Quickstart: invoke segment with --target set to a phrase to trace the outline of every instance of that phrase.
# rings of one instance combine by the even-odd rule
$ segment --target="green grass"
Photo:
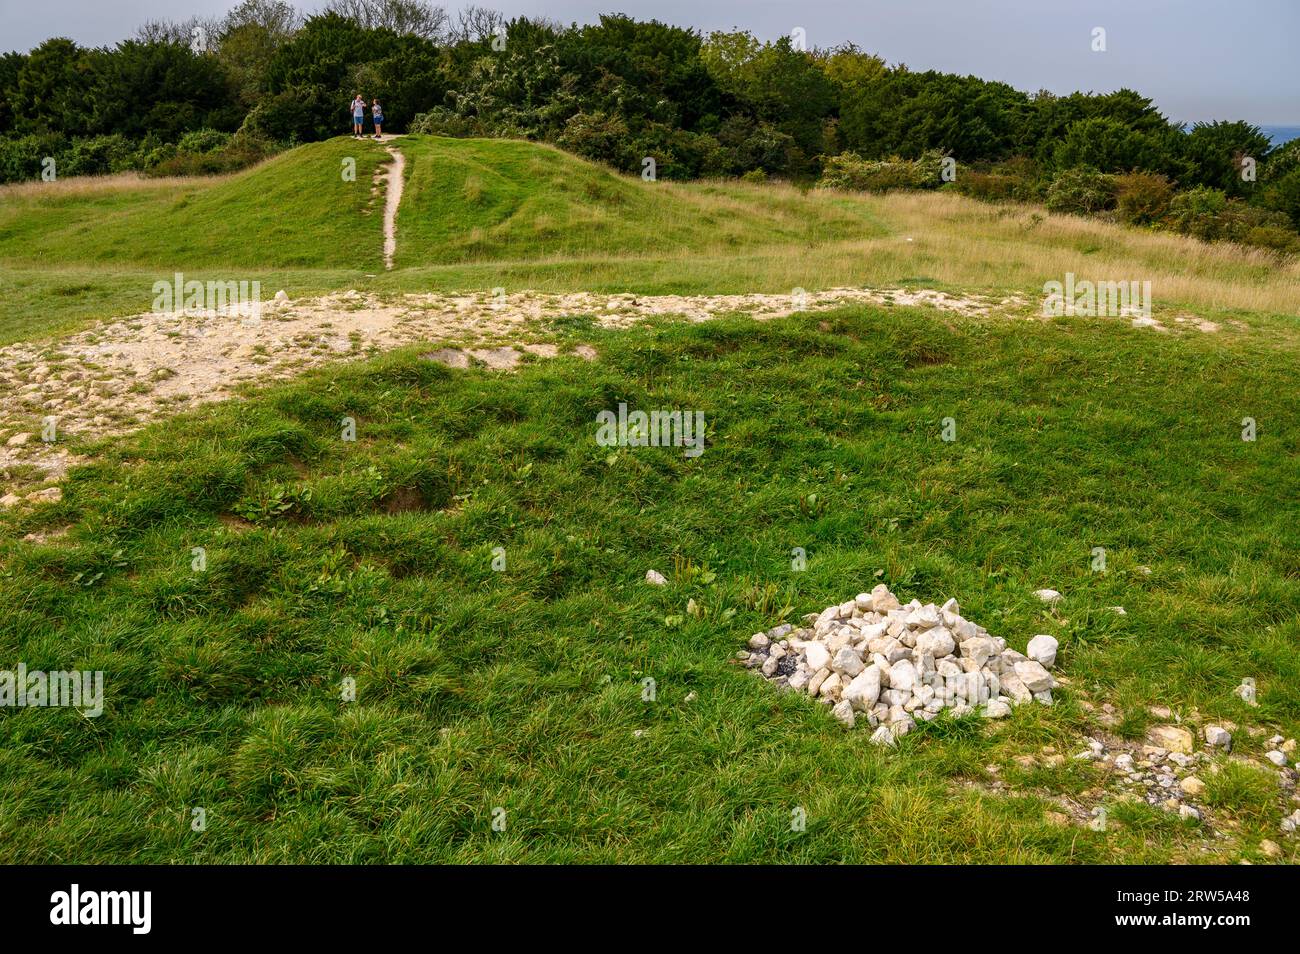
[[[1299,312],[1300,264],[1261,253],[1019,207],[992,206],[949,193],[907,193],[878,196],[802,191],[786,184],[644,182],[534,143],[405,136],[395,143],[407,156],[406,193],[397,217],[396,269],[382,269],[382,197],[371,197],[372,172],[387,157],[379,144],[343,138],[301,147],[234,176],[208,180],[71,180],[48,187],[39,183],[0,189],[0,344],[64,334],[103,318],[140,313],[153,305],[152,284],[178,270],[205,280],[262,280],[265,295],[283,288],[294,297],[350,288],[383,293],[517,290],[715,294],[894,285],[1041,297],[1043,283],[1072,271],[1081,277],[1151,280],[1157,318],[1183,313],[1293,332]],[[341,162],[356,157],[356,182],[342,181]]]
[[[897,309],[855,308],[758,324],[741,319],[582,334],[602,359],[537,361],[514,375],[449,371],[409,350],[323,372],[147,429],[69,476],[64,502],[0,518],[0,657],[39,669],[104,669],[108,710],[96,721],[59,709],[0,710],[0,833],[12,862],[464,861],[1137,862],[1231,860],[1277,828],[1282,798],[1227,775],[1214,798],[1248,794],[1234,838],[1202,854],[1200,830],[1125,808],[1107,833],[1047,821],[1053,792],[1076,795],[1090,783],[1085,767],[1034,774],[1031,791],[994,794],[981,766],[1079,738],[1083,695],[1295,729],[1300,721],[1300,545],[1294,338],[1143,334],[1114,321],[981,322]],[[1058,635],[1064,687],[1054,708],[1019,709],[1005,724],[944,723],[883,752],[835,725],[825,707],[774,690],[728,661],[752,632],[883,582],[907,599],[959,597],[965,613],[1020,648],[1037,631]],[[619,403],[705,412],[709,447],[694,461],[671,449],[597,447],[595,413]],[[1248,709],[1230,691],[1245,674],[1258,679],[1260,708]],[[1031,592],[1048,585],[1067,594],[1058,617],[1047,614]],[[33,545],[20,536],[67,526],[68,535]],[[1092,547],[1108,548],[1108,572],[1089,572]],[[1240,441],[1241,416],[1259,421],[1259,441]],[[339,440],[342,417],[357,418],[357,442]],[[958,441],[940,440],[941,418],[956,418]],[[791,572],[791,547],[807,550],[807,571]],[[671,577],[664,589],[641,581],[651,567]],[[357,701],[340,701],[343,678],[356,679]],[[206,809],[207,831],[190,830],[193,808]],[[191,548],[202,546],[208,569],[191,571]],[[644,678],[656,680],[657,700],[641,701]],[[495,807],[507,810],[505,832],[491,830]],[[807,831],[790,830],[795,808],[806,811]]]
[[[35,184],[9,188],[0,199],[0,261],[29,266],[71,265],[156,270],[224,268],[265,269],[322,268],[372,270],[382,268],[382,195],[371,198],[373,170],[388,157],[378,143],[339,138],[281,154],[245,172],[212,180],[74,180],[46,190]],[[343,162],[355,159],[355,181],[343,180]]]
[[[747,188],[737,183],[648,183],[622,176],[553,148],[513,140],[461,140],[412,135],[403,139],[400,145],[408,160],[407,189],[397,221],[400,236],[398,267],[423,267],[463,261],[544,260],[580,256],[658,257],[684,249],[703,254],[796,243],[824,243],[880,236],[885,230],[862,200],[822,194],[810,198],[791,188]]]

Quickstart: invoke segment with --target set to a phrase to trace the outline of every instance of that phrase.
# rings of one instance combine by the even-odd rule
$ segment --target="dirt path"
[[[386,185],[386,196],[384,216],[384,254],[385,268],[390,271],[394,266],[394,259],[396,248],[396,229],[395,220],[404,189],[404,179],[405,159],[403,154],[392,146],[387,146],[386,150],[393,158],[385,177]]]
[[[741,312],[759,320],[853,303],[926,307],[975,316],[1023,310],[1024,302],[1010,298],[959,297],[932,290],[876,289],[833,289],[795,298],[790,295],[666,296],[519,293],[499,299],[489,295],[407,295],[382,299],[352,291],[315,299],[271,301],[257,318],[240,312],[152,313],[103,323],[88,331],[48,344],[21,343],[0,348],[0,505],[12,506],[43,480],[56,480],[79,460],[67,450],[67,438],[100,439],[127,433],[159,418],[230,397],[240,385],[286,378],[329,362],[360,359],[391,348],[419,342],[431,343],[430,359],[461,367],[476,363],[498,369],[512,369],[529,354],[545,359],[561,353],[551,334],[553,320],[589,314],[600,327],[625,327],[651,316],[672,315],[694,323]],[[42,441],[42,424],[54,421],[56,441]],[[579,345],[571,350],[583,358],[596,357],[590,346]]]

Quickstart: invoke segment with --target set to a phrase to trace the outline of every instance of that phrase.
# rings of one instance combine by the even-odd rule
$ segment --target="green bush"
[[[60,133],[47,133],[13,138],[0,138],[0,182],[24,181],[41,177],[43,159],[53,157],[56,161],[56,173],[63,173],[59,159],[66,148],[66,140]]]
[[[274,153],[276,147],[272,143],[242,131],[229,139],[224,147],[204,152],[173,150],[171,154],[147,167],[146,175],[153,177],[211,175],[230,173],[250,166]]]
[[[1151,225],[1160,221],[1168,212],[1175,189],[1166,177],[1159,174],[1135,172],[1115,177],[1117,212],[1121,221],[1134,225]]]
[[[636,158],[631,154],[627,126],[621,118],[600,113],[583,113],[579,112],[569,119],[556,144],[565,149],[583,157],[607,163],[621,169],[631,169]]]
[[[461,138],[485,136],[490,135],[475,118],[462,116],[449,108],[440,106],[415,115],[408,128],[409,132],[416,134],[437,135],[456,138]]]
[[[1060,213],[1086,215],[1114,209],[1116,199],[1114,178],[1087,167],[1065,169],[1056,175],[1047,191],[1046,204],[1049,210]]]
[[[177,147],[180,152],[193,153],[199,154],[212,152],[225,147],[230,143],[232,137],[230,133],[205,128],[193,131],[182,135],[177,143]]]
[[[121,135],[114,134],[102,136],[74,139],[67,150],[59,157],[58,172],[60,176],[98,175],[134,168],[135,150],[134,145]]]
[[[1173,197],[1165,223],[1171,230],[1206,240],[1212,240],[1223,237],[1223,223],[1221,218],[1227,207],[1228,199],[1222,191],[1205,186],[1198,186]]]
[[[250,111],[239,131],[256,138],[280,143],[295,144],[325,139],[352,131],[346,102],[338,102],[321,86],[295,86],[268,97]]]
[[[702,177],[719,177],[727,174],[727,156],[717,139],[713,135],[687,132],[662,123],[650,123],[632,141],[630,152],[636,173],[642,171],[644,158],[655,159],[656,175],[658,179],[683,180]]]
[[[1208,241],[1223,240],[1260,247],[1283,253],[1300,252],[1300,236],[1293,231],[1291,219],[1284,212],[1252,205],[1237,199],[1230,199],[1220,190],[1200,186],[1174,196],[1163,224],[1171,230]]]
[[[1042,199],[1041,177],[1037,165],[1030,159],[1017,157],[994,165],[977,167],[958,166],[956,177],[950,188],[957,192],[980,200],[997,202],[1016,201],[1036,201]]]
[[[1300,167],[1268,179],[1260,191],[1260,206],[1275,212],[1280,212],[1290,218],[1293,229],[1300,229]]]
[[[821,177],[816,185],[820,188],[838,188],[858,191],[885,192],[900,189],[916,189],[937,188],[941,183],[940,177],[942,157],[939,153],[930,151],[913,161],[894,157],[884,160],[865,160],[855,153],[843,153],[825,160]]]

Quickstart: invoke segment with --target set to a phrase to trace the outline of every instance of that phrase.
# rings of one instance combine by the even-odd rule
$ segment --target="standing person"
[[[358,92],[353,99],[352,106],[353,126],[354,130],[353,134],[355,138],[363,138],[363,134],[365,106],[364,100]]]
[[[375,138],[379,140],[382,136],[382,125],[384,121],[383,108],[376,98],[372,104],[372,117],[375,129]]]

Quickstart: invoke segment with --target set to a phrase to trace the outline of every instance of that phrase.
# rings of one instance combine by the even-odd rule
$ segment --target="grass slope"
[[[400,142],[409,163],[407,190],[397,222],[400,238],[397,265],[411,267],[463,261],[505,261],[612,255],[653,257],[688,249],[698,253],[810,242],[823,243],[880,236],[885,231],[861,200],[826,194],[804,195],[792,189],[765,190],[737,188],[736,184],[699,184],[649,183],[630,178],[548,146],[512,140],[463,140],[411,135]]]
[[[1111,321],[973,322],[902,310],[857,308],[760,324],[739,320],[604,333],[575,318],[571,334],[601,347],[601,361],[539,361],[515,375],[449,371],[409,351],[323,373],[147,430],[70,477],[63,502],[0,521],[0,658],[39,668],[105,669],[107,712],[95,721],[63,709],[0,710],[0,832],[12,861],[556,861],[1143,862],[1253,859],[1285,809],[1274,779],[1236,768],[1214,783],[1220,841],[1156,809],[1112,803],[1109,832],[1052,824],[1044,812],[1100,783],[1090,762],[1022,771],[1013,756],[1078,741],[1085,696],[1124,707],[1123,733],[1140,736],[1152,702],[1242,723],[1272,722],[1300,728],[1300,537],[1293,504],[1300,496],[1293,374],[1297,348],[1262,336],[1156,335]],[[886,753],[836,726],[823,706],[782,694],[728,662],[751,632],[881,582],[923,600],[958,595],[966,613],[1019,648],[1036,631],[1058,635],[1067,687],[1054,708],[1028,707],[997,727],[972,719],[934,723]],[[618,404],[704,411],[710,446],[694,461],[670,449],[597,447],[594,415]],[[1047,584],[1067,593],[1060,618],[1048,616],[1031,592]],[[1249,709],[1230,692],[1245,674],[1259,679],[1261,708]],[[982,766],[992,764],[1023,794],[993,795]],[[68,535],[34,546],[19,536],[68,525]],[[1089,573],[1092,547],[1108,548],[1108,573]],[[1259,421],[1259,441],[1239,439],[1243,415]],[[357,441],[339,440],[341,417],[358,419]],[[671,577],[662,590],[641,582],[651,566]],[[957,419],[957,442],[940,440],[940,418]],[[206,547],[207,571],[191,571],[191,547]],[[807,571],[791,572],[794,546],[808,551]],[[207,831],[190,830],[193,808],[206,809]],[[807,811],[807,832],[791,831],[793,809]],[[339,699],[347,676],[357,680],[356,702]],[[643,678],[656,679],[656,701],[642,702]],[[494,808],[507,809],[506,831],[492,831]]]
[[[19,185],[0,192],[0,261],[27,263],[144,267],[153,270],[216,268],[382,268],[382,195],[377,202],[370,193],[374,168],[388,157],[377,143],[341,138],[297,148],[241,173],[216,179],[143,181],[121,177]],[[342,174],[344,160],[355,159],[355,181],[345,181]]]
[[[1029,206],[992,206],[949,193],[854,195],[802,191],[783,184],[641,182],[541,145],[512,141],[405,137],[396,143],[408,155],[406,193],[398,217],[397,269],[382,271],[382,203],[371,197],[371,174],[386,155],[377,144],[344,138],[299,148],[239,175],[222,179],[160,182],[75,180],[0,188],[0,343],[45,337],[83,327],[97,318],[144,312],[151,306],[153,282],[177,269],[202,280],[261,279],[268,295],[281,288],[296,296],[349,288],[384,292],[521,290],[674,293],[784,292],[849,285],[905,285],[1041,297],[1043,283],[1072,273],[1090,280],[1150,280],[1158,316],[1186,310],[1213,320],[1240,319],[1293,330],[1300,312],[1300,261],[1281,262],[1265,253],[1130,229],[1100,221],[1048,214]],[[357,181],[342,181],[341,162],[356,157]]]

